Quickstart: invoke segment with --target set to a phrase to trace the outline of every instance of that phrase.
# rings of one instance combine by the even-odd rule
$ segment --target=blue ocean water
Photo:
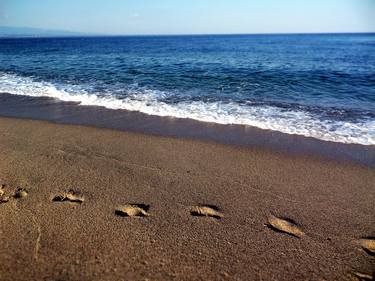
[[[113,109],[124,109],[154,115],[193,119],[224,124],[242,124],[286,133],[303,135],[329,141],[375,145],[375,34],[325,34],[321,35],[248,35],[180,36],[109,37],[0,39],[0,92],[27,96],[47,96],[66,101],[74,101],[83,105],[102,106]]]

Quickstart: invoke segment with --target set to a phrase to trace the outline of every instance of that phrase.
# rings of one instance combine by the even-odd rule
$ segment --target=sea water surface
[[[0,93],[38,97],[51,97],[64,101],[72,101],[82,105],[101,106],[111,109],[121,109],[154,115],[193,119],[206,122],[247,125],[286,133],[306,136],[328,141],[369,145],[375,145],[375,34],[312,34],[308,35],[236,35],[104,37],[44,38],[0,38]]]

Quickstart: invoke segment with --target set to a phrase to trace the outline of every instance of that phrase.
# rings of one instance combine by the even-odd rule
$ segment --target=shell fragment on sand
[[[375,255],[375,238],[363,238],[358,241],[359,245],[368,253],[371,255]]]
[[[203,216],[212,217],[218,219],[220,219],[224,217],[222,213],[220,213],[218,208],[216,207],[215,207],[204,205],[200,206],[196,206],[191,209],[190,213],[194,216]]]
[[[137,216],[138,217],[142,217],[149,216],[148,211],[149,206],[141,204],[129,204],[120,207],[115,210],[115,214],[119,216],[128,217],[133,217]]]
[[[274,216],[270,216],[268,219],[268,226],[273,229],[278,231],[283,232],[296,237],[300,238],[305,235],[303,231],[301,231],[297,225],[293,222],[289,220],[285,219],[278,218]]]

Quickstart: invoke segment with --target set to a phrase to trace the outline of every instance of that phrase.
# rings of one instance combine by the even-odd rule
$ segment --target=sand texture
[[[362,166],[284,154],[258,149],[92,128],[79,126],[58,125],[47,122],[0,118],[0,280],[59,280],[102,281],[133,280],[365,280],[372,280],[375,269],[374,245],[375,229],[375,169]]]

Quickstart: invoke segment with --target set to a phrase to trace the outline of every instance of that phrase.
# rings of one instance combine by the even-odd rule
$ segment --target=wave
[[[100,106],[111,109],[121,109],[131,111],[136,111],[151,115],[164,116],[179,118],[188,118],[206,122],[212,122],[222,124],[233,124],[253,126],[263,129],[278,131],[284,133],[302,135],[328,141],[369,145],[375,145],[375,120],[371,118],[363,118],[352,121],[323,118],[318,114],[299,109],[289,109],[268,105],[241,104],[231,101],[220,101],[210,102],[186,100],[178,102],[169,103],[164,99],[167,94],[161,91],[139,88],[129,88],[125,96],[107,93],[101,94],[94,91],[90,91],[90,87],[82,85],[62,84],[40,81],[27,77],[5,73],[0,73],[0,93],[5,93],[38,97],[49,97],[64,101],[75,102],[81,105],[92,106]]]

